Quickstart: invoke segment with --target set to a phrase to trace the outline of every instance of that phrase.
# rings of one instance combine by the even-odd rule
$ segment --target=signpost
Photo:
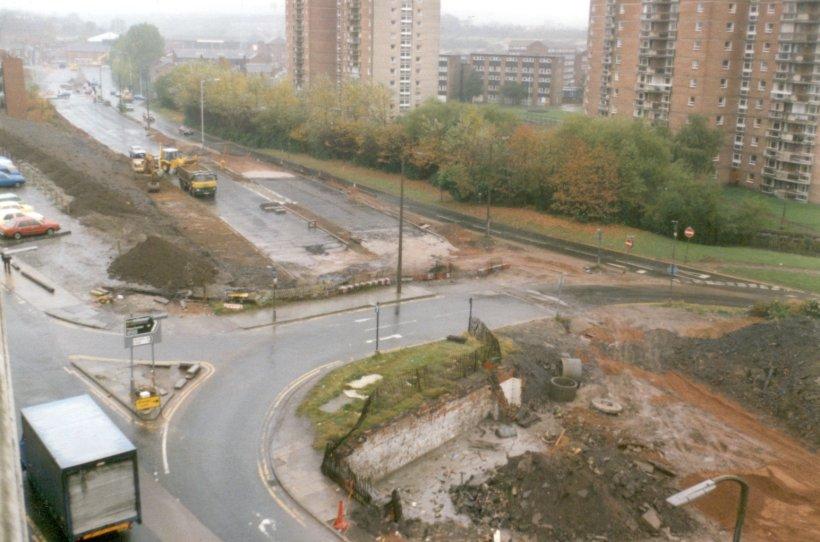
[[[631,236],[627,236],[627,237],[624,244],[625,244],[627,254],[631,253],[631,251],[634,245],[634,236],[629,235]]]
[[[673,236],[672,259],[672,263],[669,269],[670,279],[670,288],[673,284],[673,281],[677,271],[676,266],[676,248],[678,236],[678,228],[679,220],[672,220],[673,232]]]
[[[158,407],[161,399],[156,393],[155,372],[155,358],[154,345],[161,342],[162,338],[160,321],[167,318],[167,314],[152,315],[128,318],[125,322],[124,329],[124,346],[130,350],[130,393],[136,410],[140,412]],[[134,347],[150,345],[151,349],[151,363],[152,385],[151,395],[147,397],[138,397],[135,391],[134,374]]]
[[[690,225],[684,230],[684,234],[687,240],[685,251],[685,263],[688,263],[688,252],[689,242],[695,235],[695,231]]]
[[[375,311],[376,325],[375,334],[376,332],[375,339],[375,354],[378,355],[379,353],[379,344],[380,310],[380,306],[377,301],[375,304]]]

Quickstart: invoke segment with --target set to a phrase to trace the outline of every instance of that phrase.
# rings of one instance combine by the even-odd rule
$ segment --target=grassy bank
[[[726,247],[691,244],[687,249],[685,241],[678,241],[677,252],[679,260],[701,268],[729,273],[741,278],[764,281],[788,287],[820,293],[820,275],[800,271],[820,269],[820,258],[747,247]],[[600,227],[603,231],[603,245],[611,250],[623,251],[626,236],[634,236],[635,242],[632,252],[637,255],[664,260],[672,259],[672,239],[624,225],[601,225],[579,222],[525,208],[496,208],[491,213],[495,222],[559,238],[591,245],[595,243],[595,232]],[[399,175],[358,166],[339,160],[322,160],[306,155],[274,150],[265,150],[269,155],[294,161],[312,169],[320,169],[350,181],[395,195],[399,194]],[[407,181],[405,185],[405,196],[414,201],[437,205],[480,218],[484,216],[485,208],[480,205],[452,201],[448,194],[444,194],[444,201],[440,201],[440,190],[424,181]],[[801,228],[820,230],[820,209],[815,205],[807,205],[789,202],[787,209],[787,218]],[[780,201],[740,189],[733,189],[744,193],[739,197],[763,198],[770,207],[767,220],[771,223]],[[727,191],[727,198],[738,193]]]
[[[320,380],[300,404],[298,412],[309,417],[315,431],[314,446],[321,450],[328,441],[339,439],[351,430],[358,419],[364,403],[363,399],[355,399],[334,412],[325,412],[321,407],[342,394],[349,382],[367,375],[377,374],[382,376],[382,380],[357,390],[362,395],[367,396],[378,386],[391,389],[389,400],[373,402],[369,415],[362,426],[363,430],[418,408],[426,401],[440,396],[454,389],[460,379],[460,374],[453,370],[457,358],[474,350],[479,344],[473,338],[465,344],[442,341],[384,353],[359,360],[332,371]],[[421,390],[408,380],[408,375],[413,375],[416,370],[425,370],[425,383]]]

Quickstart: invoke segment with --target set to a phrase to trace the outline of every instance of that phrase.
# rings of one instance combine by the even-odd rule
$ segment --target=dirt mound
[[[148,285],[171,292],[182,289],[210,283],[216,275],[216,269],[211,259],[157,236],[149,236],[146,240],[136,245],[132,249],[116,258],[109,266],[109,272],[112,276],[128,282]]]
[[[652,530],[642,523],[641,516],[651,508],[664,526],[677,536],[696,529],[696,522],[682,510],[670,506],[663,500],[675,491],[669,484],[668,478],[644,462],[646,470],[637,467],[635,461],[626,453],[596,437],[589,437],[586,444],[571,444],[553,455],[530,453],[511,459],[508,464],[498,469],[490,479],[479,485],[466,484],[451,489],[451,498],[459,512],[468,514],[476,525],[505,528],[532,535],[538,540],[591,540],[629,541],[648,538]]]
[[[820,395],[818,389],[820,374],[820,320],[803,317],[791,317],[785,319],[752,325],[727,334],[717,339],[701,339],[683,338],[667,331],[657,330],[646,333],[643,343],[619,344],[620,357],[655,370],[677,370],[702,380],[746,406],[752,407],[776,417],[795,435],[816,448],[820,447]]]

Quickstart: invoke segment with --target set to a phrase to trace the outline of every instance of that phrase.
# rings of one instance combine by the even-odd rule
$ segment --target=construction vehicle
[[[187,192],[194,196],[215,197],[217,186],[217,176],[216,172],[200,166],[195,161],[194,163],[180,166],[177,170],[180,186],[182,190]]]
[[[132,169],[134,173],[145,177],[147,182],[147,192],[158,192],[160,188],[160,177],[163,172],[159,167],[157,159],[151,153],[143,152],[141,157],[132,158]]]
[[[160,150],[159,161],[159,165],[162,170],[167,173],[174,174],[179,167],[195,164],[196,158],[190,157],[181,152],[179,149],[171,147],[161,147]]]

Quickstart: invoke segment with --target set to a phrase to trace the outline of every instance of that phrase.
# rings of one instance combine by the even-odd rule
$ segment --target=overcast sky
[[[142,0],[138,2],[117,2],[93,0],[27,0],[21,3],[9,2],[0,2],[10,8],[25,9],[51,13],[67,13],[74,12],[80,15],[91,14],[97,16],[105,14],[133,14],[138,6],[145,12],[234,12],[246,10],[259,11],[271,8],[283,13],[284,0],[235,0],[227,2],[223,0]],[[587,21],[589,0],[441,0],[443,12],[463,17],[473,17],[475,22],[505,22],[533,25],[545,22],[558,23],[573,26],[585,26]]]

